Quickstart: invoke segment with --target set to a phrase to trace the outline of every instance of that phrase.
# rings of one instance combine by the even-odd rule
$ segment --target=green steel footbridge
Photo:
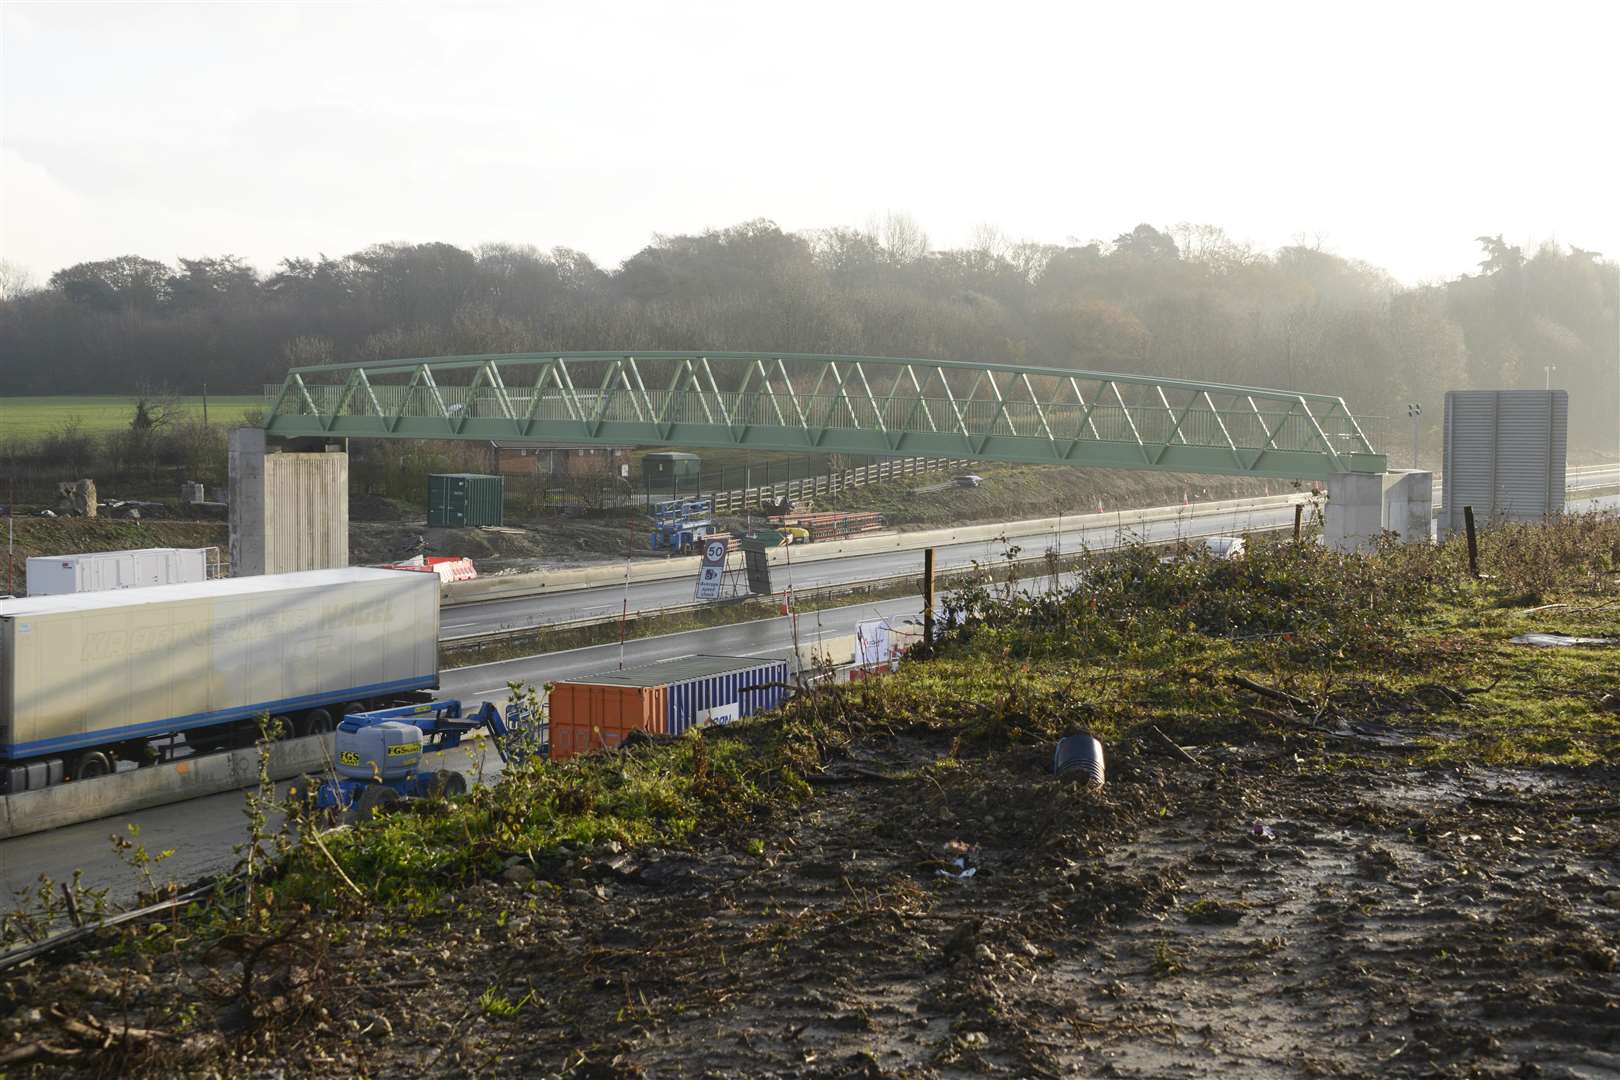
[[[284,438],[392,438],[526,441],[583,446],[652,446],[944,457],[1315,480],[1347,473],[1383,473],[1387,458],[1373,449],[1360,424],[1340,397],[1213,383],[1029,366],[908,359],[734,352],[568,353],[436,357],[293,368],[281,385],[267,388],[266,434]]]

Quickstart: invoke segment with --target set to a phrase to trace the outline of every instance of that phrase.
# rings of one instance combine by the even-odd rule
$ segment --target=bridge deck
[[[1098,372],[941,361],[786,354],[657,352],[526,354],[426,358],[291,369],[282,385],[269,388],[266,430],[270,435],[537,441],[585,445],[637,445],[965,457],[991,461],[1067,464],[1320,480],[1344,472],[1383,472],[1386,465],[1340,397]]]

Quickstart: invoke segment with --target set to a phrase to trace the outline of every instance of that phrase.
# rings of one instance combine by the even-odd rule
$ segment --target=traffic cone
[[[1105,513],[1104,505],[1100,497],[1097,502],[1097,512],[1101,514]]]

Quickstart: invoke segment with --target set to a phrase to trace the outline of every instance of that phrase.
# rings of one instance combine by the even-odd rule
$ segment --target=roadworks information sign
[[[726,560],[729,548],[729,538],[712,538],[705,541],[695,596],[699,600],[718,600],[721,596]]]

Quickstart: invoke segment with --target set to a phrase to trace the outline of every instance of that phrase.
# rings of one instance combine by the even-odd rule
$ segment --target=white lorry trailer
[[[0,601],[0,794],[110,773],[120,759],[145,763],[176,754],[180,734],[192,753],[245,744],[256,734],[258,717],[270,715],[292,736],[331,731],[344,714],[412,702],[438,686],[439,581],[436,575],[365,568],[350,568]]]

